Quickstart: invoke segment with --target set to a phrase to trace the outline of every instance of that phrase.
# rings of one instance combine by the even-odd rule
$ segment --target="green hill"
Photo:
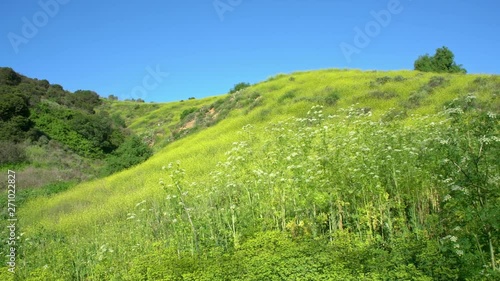
[[[83,183],[56,195],[36,197],[17,207],[16,275],[22,280],[464,280],[493,280],[498,278],[499,240],[500,137],[498,124],[500,77],[487,75],[439,74],[404,71],[382,72],[332,69],[279,75],[230,95],[162,104],[141,104],[107,101],[97,109],[121,116],[128,128],[148,141],[157,152],[144,163],[111,176]],[[0,225],[3,237],[10,236],[5,218]],[[5,244],[0,254],[7,256],[11,250]],[[1,274],[9,276],[5,266]]]

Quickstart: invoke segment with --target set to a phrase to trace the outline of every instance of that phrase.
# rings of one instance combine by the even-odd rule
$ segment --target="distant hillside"
[[[278,109],[277,114],[304,114],[310,106],[317,104],[325,106],[327,111],[332,112],[339,108],[345,108],[352,105],[371,112],[376,118],[383,117],[385,121],[394,118],[405,119],[413,114],[427,114],[439,112],[446,103],[456,98],[470,93],[475,95],[482,101],[491,104],[495,109],[500,109],[499,92],[499,77],[484,75],[460,75],[428,73],[409,71],[391,71],[387,72],[375,71],[368,72],[331,69],[325,70],[287,74],[280,74],[267,80],[232,94],[201,99],[164,103],[140,103],[105,100],[100,108],[122,118],[127,126],[157,150],[179,137],[212,125],[225,118],[232,111],[242,112],[247,116],[251,110],[259,110],[262,121],[271,120],[265,116]]]
[[[143,104],[106,100],[94,111],[115,116],[157,151],[145,162],[109,176],[83,183],[51,196],[37,196],[24,202],[17,213],[22,236],[19,240],[17,278],[24,280],[356,280],[497,280],[500,276],[497,269],[500,258],[499,186],[500,132],[500,76],[490,75],[441,74],[412,71],[368,71],[330,69],[278,75],[231,94],[216,97],[159,104]],[[7,219],[0,223],[1,235],[8,238]],[[0,255],[7,255],[10,250],[4,243]]]

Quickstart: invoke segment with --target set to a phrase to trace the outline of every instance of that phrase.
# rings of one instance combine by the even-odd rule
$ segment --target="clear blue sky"
[[[234,84],[242,81],[256,83],[278,73],[327,68],[347,68],[389,70],[412,69],[414,60],[421,54],[434,54],[435,49],[444,45],[454,52],[456,61],[472,73],[500,74],[500,1],[496,0],[282,0],[97,0],[0,0],[0,66],[8,66],[27,76],[46,80],[62,85],[66,90],[90,89],[106,97],[111,93],[124,98],[141,98],[147,101],[168,101],[225,94]],[[379,14],[378,22],[372,12]],[[359,35],[357,30],[362,30],[365,35]]]

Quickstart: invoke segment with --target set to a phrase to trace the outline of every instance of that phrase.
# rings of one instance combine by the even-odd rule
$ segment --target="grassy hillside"
[[[460,79],[450,74],[432,74],[408,71],[398,72],[367,72],[332,69],[312,72],[299,72],[288,75],[280,74],[234,95],[210,97],[198,100],[184,100],[165,104],[106,101],[101,108],[119,116],[125,120],[128,127],[141,136],[153,146],[159,149],[177,138],[173,135],[186,124],[196,119],[195,114],[184,120],[180,120],[183,112],[193,110],[205,112],[213,109],[212,114],[218,115],[222,111],[223,118],[234,109],[245,108],[245,115],[256,107],[260,107],[260,121],[267,122],[273,118],[266,118],[277,101],[279,107],[274,114],[284,117],[303,114],[314,104],[326,105],[330,111],[340,108],[345,108],[353,104],[371,111],[375,117],[399,115],[404,118],[411,114],[429,114],[441,110],[445,102],[462,95],[473,92],[482,100],[489,100],[498,82],[498,77],[468,75],[466,79]],[[201,119],[194,124],[204,127]],[[290,105],[297,109],[283,109]],[[265,101],[266,106],[262,106]]]
[[[159,148],[163,147],[168,143],[174,140],[172,137],[172,133],[177,127],[182,126],[181,116],[184,111],[188,112],[191,110],[198,110],[203,107],[211,104],[216,100],[221,98],[214,97],[200,100],[193,99],[189,100],[163,104],[155,103],[143,103],[116,101],[106,100],[99,110],[104,110],[109,112],[113,115],[117,115],[124,120],[128,128],[141,137],[152,147]]]
[[[460,147],[459,136],[445,129],[451,127],[446,115],[438,115],[445,108],[468,107],[498,115],[500,107],[500,76],[419,73],[414,71],[368,72],[353,70],[321,70],[276,76],[231,95],[163,104],[136,104],[116,102],[105,105],[110,113],[122,115],[131,129],[150,140],[160,150],[145,163],[108,177],[84,183],[53,196],[42,196],[18,206],[17,277],[28,280],[268,280],[387,280],[433,280],[462,279],[480,276],[479,268],[490,265],[489,259],[498,258],[498,221],[489,216],[482,225],[467,221],[463,237],[449,231],[454,223],[460,224],[462,218],[453,216],[443,200],[446,194],[443,174],[459,178],[453,169],[434,159],[451,152],[432,141],[434,137],[458,138],[456,147]],[[492,136],[486,155],[488,197],[482,198],[498,202],[499,167],[491,164],[500,157],[498,146],[498,119],[494,119],[484,133]],[[459,237],[466,254],[457,255],[442,237]],[[473,130],[473,117],[460,119],[461,128]],[[480,206],[497,215],[499,210],[488,202]],[[474,212],[457,203],[454,207],[473,217]],[[8,237],[8,230],[3,219],[1,236]],[[494,255],[489,255],[489,241],[493,244]],[[8,249],[4,245],[1,255],[8,255]],[[441,270],[431,267],[439,261]],[[482,279],[493,271],[483,271]],[[436,150],[431,153],[426,150],[427,146]]]

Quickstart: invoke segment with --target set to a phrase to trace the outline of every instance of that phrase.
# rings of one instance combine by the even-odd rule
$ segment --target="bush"
[[[387,92],[376,90],[377,91],[372,91],[368,93],[368,96],[373,97],[371,98],[382,99],[387,100],[398,96],[396,93],[392,92]]]
[[[407,79],[400,75],[399,75],[395,77],[394,76],[393,81],[398,82],[402,82],[406,80],[407,80]]]
[[[2,100],[0,103],[0,120],[6,121],[10,119],[15,116],[20,116],[29,117],[29,109],[27,99],[20,95],[12,94],[6,94],[2,96]]]
[[[198,109],[195,107],[191,107],[193,108],[185,109],[185,110],[181,112],[180,116],[180,120],[184,120],[186,117],[192,113],[197,111]]]
[[[457,65],[454,59],[454,55],[448,48],[443,46],[442,48],[438,48],[434,56],[430,56],[427,54],[419,57],[414,63],[414,69],[420,71],[426,72],[449,73],[467,73],[466,69],[461,66],[463,65]]]
[[[102,104],[102,102],[99,97],[99,95],[93,91],[83,90],[78,90],[72,95],[73,101],[73,106],[79,109],[82,109],[92,114],[95,113],[94,108]]]
[[[374,88],[375,87],[386,84],[387,83],[391,81],[400,82],[402,82],[406,80],[407,79],[400,75],[396,76],[397,77],[392,78],[388,76],[379,77],[375,79],[376,80],[370,82],[370,87]]]
[[[71,148],[72,150],[81,155],[94,158],[102,156],[103,153],[110,153],[121,144],[123,134],[118,124],[113,123],[112,119],[104,113],[96,114],[90,114],[83,111],[70,109],[51,105],[47,103],[40,103],[33,111],[32,118],[38,128],[45,134],[51,138],[58,141]]]
[[[383,85],[388,82],[391,81],[391,77],[387,76],[383,76],[385,77],[380,77],[376,78],[376,82],[379,84]]]
[[[434,76],[429,80],[428,85],[431,88],[435,88],[445,84],[447,81],[444,77],[440,76]]]
[[[412,109],[420,107],[427,94],[425,91],[420,91],[418,92],[413,92],[408,99],[408,100],[402,103],[403,107],[407,109]]]
[[[340,98],[340,97],[334,89],[328,86],[322,91],[327,94],[326,95],[324,98],[324,103],[329,106],[334,106]]]
[[[11,164],[16,164],[21,163],[27,160],[25,152],[23,147],[19,144],[17,144],[11,141],[0,141],[0,165]]]
[[[138,137],[134,135],[126,139],[124,143],[115,151],[112,154],[107,160],[105,171],[107,175],[129,168],[133,166],[141,163],[148,159],[152,154],[152,150]]]
[[[248,83],[243,82],[236,84],[231,90],[230,88],[229,94],[232,94],[237,92],[241,90],[250,86],[250,84]]]
[[[388,111],[382,117],[382,121],[385,122],[389,122],[391,121],[404,119],[407,117],[407,113],[406,110],[401,110],[393,108]]]
[[[287,92],[278,99],[278,102],[282,102],[287,99],[292,99],[294,98],[297,91],[296,89],[292,90]]]

